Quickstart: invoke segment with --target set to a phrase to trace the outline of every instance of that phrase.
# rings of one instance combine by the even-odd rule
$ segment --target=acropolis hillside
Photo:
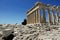
[[[40,2],[36,2],[34,6],[33,4],[33,7],[27,11],[26,15],[27,19],[27,24],[26,25],[22,25],[21,23],[21,25],[17,24],[0,24],[0,40],[60,40],[60,12],[59,14],[60,10],[60,6],[54,6],[56,5],[51,6],[50,4],[45,4]]]

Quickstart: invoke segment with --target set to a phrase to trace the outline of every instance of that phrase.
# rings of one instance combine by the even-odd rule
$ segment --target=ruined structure
[[[27,24],[43,24],[44,22],[44,24],[48,23],[49,25],[54,24],[58,24],[59,23],[58,19],[59,21],[59,17],[60,7],[58,6],[54,6],[56,5],[52,6],[48,4],[46,5],[42,3],[38,2],[33,6],[35,7],[33,7],[29,10],[27,12]],[[46,17],[47,17],[47,18],[46,19]]]

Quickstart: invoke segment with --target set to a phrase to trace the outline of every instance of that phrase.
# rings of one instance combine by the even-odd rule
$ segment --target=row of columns
[[[40,21],[39,17],[40,19],[38,12],[39,14],[39,10],[38,9],[32,12],[32,13],[27,16],[27,23],[30,24],[34,24],[37,23],[35,24],[41,23],[38,21]]]
[[[37,24],[46,23],[46,15],[45,10],[49,11],[48,12],[48,20],[47,18],[49,26],[51,24],[56,24],[57,23],[58,25],[58,11],[56,7],[54,7],[56,6],[52,7],[52,14],[51,16],[50,9],[51,9],[49,5],[45,6],[41,6],[43,7],[39,6],[41,7],[43,11],[43,15],[41,19],[41,12],[40,14],[41,9],[39,8],[34,11],[30,14],[28,15],[27,20],[28,24]],[[56,15],[54,15],[54,10],[56,10]]]
[[[54,7],[52,7],[52,16],[50,12],[50,8],[49,5],[46,9],[48,10],[48,23],[49,25],[54,24],[58,24],[58,10]],[[46,23],[46,17],[45,8],[41,8],[43,9],[43,19],[42,17],[43,21],[42,19],[43,23]],[[56,10],[56,15],[54,15],[54,10]],[[40,16],[41,16],[41,15],[40,14]],[[55,17],[56,17],[56,18],[55,19]],[[40,20],[41,20],[41,19],[40,18]]]

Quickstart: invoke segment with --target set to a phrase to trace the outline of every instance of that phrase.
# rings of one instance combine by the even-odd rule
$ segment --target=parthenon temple
[[[60,23],[60,6],[58,6],[52,5],[54,6],[47,4],[47,5],[40,2],[36,2],[36,3],[31,9],[27,11],[27,24],[42,24],[42,23],[46,24],[46,23],[50,25],[54,25]]]

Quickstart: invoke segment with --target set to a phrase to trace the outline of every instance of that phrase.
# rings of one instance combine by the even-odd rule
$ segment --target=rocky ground
[[[14,33],[13,34],[15,37],[12,40],[60,40],[60,28],[59,25],[52,25],[52,26],[39,26],[39,25],[15,25],[12,27],[14,29]],[[10,27],[8,27],[9,29]],[[2,38],[0,37],[0,38]],[[1,40],[2,40],[2,39]]]

